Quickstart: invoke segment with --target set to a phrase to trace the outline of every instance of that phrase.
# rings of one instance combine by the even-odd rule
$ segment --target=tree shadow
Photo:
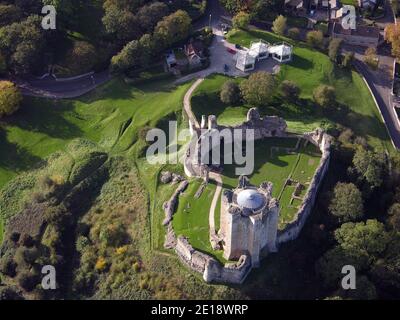
[[[16,144],[10,143],[7,139],[7,134],[4,128],[0,127],[0,167],[10,170],[15,171],[24,171],[30,169],[42,160],[40,157],[31,154],[27,150]]]
[[[69,111],[73,116],[73,110],[72,101],[55,102],[50,100],[26,98],[20,110],[14,115],[10,117],[7,122],[8,125],[15,126],[24,130],[34,132],[39,132],[54,138],[65,139],[69,139],[79,137],[83,134],[80,128],[67,120],[63,115]]]

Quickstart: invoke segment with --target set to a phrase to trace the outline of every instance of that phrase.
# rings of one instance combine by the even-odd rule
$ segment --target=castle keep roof
[[[265,205],[266,201],[265,196],[256,190],[254,189],[245,189],[241,191],[240,191],[237,196],[237,203],[240,207],[250,209],[256,211],[260,209]]]

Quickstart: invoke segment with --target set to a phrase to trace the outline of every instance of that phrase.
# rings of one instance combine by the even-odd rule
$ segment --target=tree
[[[364,222],[353,223],[353,222],[344,223],[340,228],[335,231],[335,238],[338,242],[341,248],[349,255],[360,259],[364,259],[368,265],[375,261],[384,254],[387,247],[391,240],[390,236],[386,231],[384,225],[376,220],[368,220]]]
[[[221,89],[220,96],[221,101],[226,104],[230,105],[234,105],[235,104],[239,101],[240,97],[240,89],[238,85],[235,81],[231,80],[227,80],[223,85]]]
[[[281,15],[279,15],[273,22],[272,31],[276,33],[276,34],[283,35],[285,34],[285,32],[287,25],[287,18]]]
[[[342,62],[342,66],[345,68],[350,68],[354,59],[354,52],[346,52],[343,57]]]
[[[335,105],[336,101],[336,97],[335,88],[331,86],[325,85],[319,85],[313,92],[313,97],[315,102],[322,107],[331,107]]]
[[[7,70],[7,66],[5,57],[1,54],[1,51],[0,53],[0,75],[5,74]]]
[[[379,64],[379,60],[377,55],[376,48],[370,47],[366,49],[364,56],[364,61],[371,69],[375,70],[378,68]]]
[[[329,210],[332,214],[336,216],[342,221],[351,221],[359,219],[363,216],[363,205],[362,194],[354,184],[350,183],[344,183],[338,182],[334,189],[334,195],[329,206]]]
[[[377,153],[369,151],[364,148],[357,148],[353,158],[353,165],[355,169],[359,176],[367,182],[372,189],[382,186],[384,175],[386,171],[386,166],[385,155],[382,153]]]
[[[385,34],[385,40],[391,44],[392,48],[392,55],[396,57],[398,59],[400,59],[400,25],[392,24],[391,24],[386,27]],[[395,1],[394,1],[394,2],[398,3]]]
[[[389,208],[388,213],[388,221],[387,219],[388,224],[393,230],[400,231],[400,203],[395,203]]]
[[[164,17],[169,13],[168,6],[161,2],[154,2],[140,8],[137,15],[139,20],[141,29],[142,29],[143,33],[152,33],[154,28],[160,20]]]
[[[255,107],[264,105],[270,101],[274,93],[276,85],[274,77],[270,74],[266,72],[261,71],[251,74],[249,78],[241,82],[240,87],[242,95],[246,102],[251,105]]]
[[[309,31],[306,36],[306,40],[309,45],[315,48],[317,48],[322,49],[324,45],[323,44],[323,33],[320,31]]]
[[[26,20],[0,28],[0,50],[5,57],[9,66],[15,73],[26,74],[33,71],[39,67],[44,60],[46,45],[46,40],[44,31],[41,27],[41,17],[37,16],[29,16]]]
[[[338,38],[332,38],[329,44],[328,49],[328,55],[331,60],[332,61],[336,63],[338,62],[339,52],[340,54],[340,48],[342,43],[342,39]]]
[[[292,38],[290,39],[298,40],[300,37],[300,30],[298,28],[294,27],[288,30],[288,37]]]
[[[247,13],[242,11],[233,17],[232,22],[234,28],[241,29],[246,29],[248,26],[251,20],[251,16]]]
[[[140,27],[140,22],[138,18],[131,12],[125,9],[121,9],[114,5],[109,7],[105,10],[105,14],[102,19],[103,24],[107,33],[111,35],[117,39],[121,42],[125,43],[128,41],[139,38],[143,34]]]
[[[298,85],[294,82],[290,80],[284,80],[281,84],[280,88],[282,93],[284,97],[290,100],[295,101],[298,99],[301,91]]]
[[[0,81],[0,119],[4,116],[11,115],[19,109],[20,104],[22,100],[22,96],[18,88],[12,82],[6,81]]]
[[[91,44],[85,41],[74,41],[72,48],[68,52],[66,56],[65,63],[66,65],[71,71],[74,75],[86,73],[92,71],[96,63],[96,59],[97,55],[96,48]]]
[[[133,40],[126,45],[121,51],[121,52],[114,56],[111,60],[111,71],[115,73],[123,72],[130,68],[140,65],[141,60],[141,56],[142,50],[139,41]]]
[[[157,38],[162,41],[165,46],[171,46],[173,43],[178,42],[187,38],[189,34],[191,26],[191,19],[187,13],[183,10],[179,10],[174,13],[170,15],[165,17],[157,24],[155,32]]]

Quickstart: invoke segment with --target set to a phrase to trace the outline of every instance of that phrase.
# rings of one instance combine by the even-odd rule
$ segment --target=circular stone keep
[[[266,201],[265,196],[260,193],[256,190],[252,189],[245,189],[247,190],[240,191],[237,196],[237,201],[238,205],[244,208],[250,209],[254,211],[261,209],[264,205]]]

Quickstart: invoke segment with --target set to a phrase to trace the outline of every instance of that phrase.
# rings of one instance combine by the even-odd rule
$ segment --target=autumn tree
[[[342,43],[342,39],[337,38],[333,38],[330,42],[328,48],[328,55],[331,61],[335,62],[336,63],[338,62],[338,58],[340,53],[340,48]]]
[[[241,29],[246,29],[248,26],[251,20],[251,16],[247,13],[242,11],[233,17],[232,22],[234,28]]]
[[[157,25],[155,31],[155,35],[166,47],[170,46],[174,43],[183,40],[188,37],[191,27],[191,19],[186,11],[179,10],[174,13],[170,15],[163,18]]]
[[[370,47],[366,49],[364,56],[364,61],[371,69],[375,70],[378,68],[379,64],[379,57],[378,59],[376,48],[372,47]]]
[[[398,24],[391,24],[386,27],[385,34],[385,40],[391,44],[392,50],[392,55],[394,56],[398,59],[400,59],[400,25]]]
[[[323,37],[323,33],[320,31],[315,30],[313,31],[309,31],[306,36],[306,40],[309,45],[315,48],[322,49],[324,46]]]
[[[277,34],[282,35],[284,36],[287,25],[287,18],[281,15],[279,15],[273,22],[272,31]]]
[[[313,93],[313,97],[315,102],[322,107],[331,107],[335,105],[336,103],[336,92],[334,87],[326,85],[319,85],[318,87],[314,89]]]
[[[7,81],[0,81],[0,119],[4,116],[11,115],[19,109],[20,104],[22,100],[22,96],[19,90],[14,83]]]

